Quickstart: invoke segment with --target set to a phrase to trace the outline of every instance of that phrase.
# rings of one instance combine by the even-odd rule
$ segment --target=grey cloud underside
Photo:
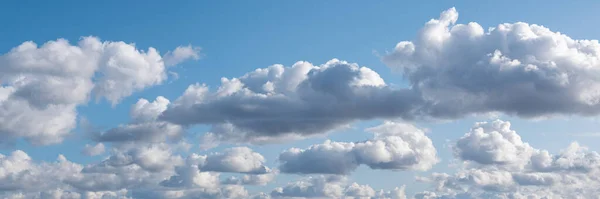
[[[458,14],[455,9],[449,9],[441,14],[439,19],[433,19],[427,23],[414,40],[400,42],[392,52],[383,57],[383,61],[392,68],[402,72],[414,89],[422,93],[424,98],[436,102],[426,109],[431,116],[455,118],[470,113],[482,113],[496,111],[526,117],[534,117],[557,114],[596,115],[600,112],[599,90],[600,80],[600,45],[597,40],[576,40],[558,32],[554,32],[542,26],[520,22],[511,24],[507,23],[501,24],[486,31],[478,23],[456,24]]]
[[[575,40],[563,34],[552,31],[542,26],[523,23],[501,24],[486,31],[477,23],[457,24],[458,14],[455,9],[449,9],[441,14],[439,19],[433,19],[426,23],[413,40],[399,42],[393,51],[382,57],[382,61],[405,77],[410,86],[406,88],[397,88],[386,84],[377,73],[367,68],[335,59],[319,66],[304,62],[299,62],[290,67],[275,65],[248,73],[240,78],[222,79],[222,85],[213,91],[204,85],[193,85],[172,105],[158,119],[186,126],[198,124],[211,125],[210,141],[249,142],[256,143],[299,138],[326,133],[360,120],[399,118],[407,120],[424,119],[455,119],[471,115],[496,112],[528,118],[558,115],[576,115],[591,116],[600,113],[600,44],[595,40]]]
[[[191,85],[184,95],[162,114],[159,119],[182,125],[205,124],[213,125],[212,133],[225,134],[228,129],[241,132],[238,136],[255,137],[275,137],[287,134],[306,136],[323,133],[358,120],[364,120],[376,118],[411,117],[415,105],[420,105],[418,96],[408,89],[394,89],[386,85],[377,73],[367,68],[361,68],[354,64],[333,60],[322,66],[315,66],[305,62],[298,62],[294,66],[286,68],[277,64],[265,69],[259,69],[238,79],[224,80],[222,86],[215,92],[211,92],[203,85]]]

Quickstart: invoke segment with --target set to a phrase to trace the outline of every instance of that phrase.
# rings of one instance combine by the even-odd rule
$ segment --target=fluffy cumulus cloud
[[[277,188],[270,193],[271,198],[362,198],[393,199],[407,199],[404,190],[404,186],[396,188],[390,191],[386,191],[382,190],[376,191],[368,185],[361,185],[354,183],[349,184],[347,179],[345,177],[335,176],[324,176],[313,176],[293,182],[288,183],[286,186]]]
[[[139,99],[130,109],[130,121],[109,129],[85,134],[89,139],[81,153],[88,156],[107,155],[92,164],[76,164],[60,154],[55,161],[34,161],[25,151],[18,150],[0,155],[0,198],[68,198],[107,199],[146,198],[150,199],[233,198],[357,198],[406,199],[404,185],[391,190],[377,190],[368,185],[352,182],[346,178],[361,165],[374,169],[396,171],[427,171],[439,162],[436,149],[424,131],[410,124],[390,121],[366,130],[373,135],[370,139],[354,142],[327,141],[303,149],[291,148],[279,153],[277,170],[269,168],[265,157],[247,146],[238,146],[204,154],[191,153],[185,132],[197,125],[206,125],[211,129],[200,138],[201,148],[206,149],[224,143],[265,144],[321,135],[350,126],[355,122],[376,119],[389,120],[402,119],[457,118],[475,114],[497,112],[524,117],[538,117],[556,115],[597,115],[600,111],[600,44],[595,40],[576,40],[538,25],[522,23],[502,24],[486,30],[476,23],[457,24],[458,14],[454,7],[426,23],[415,39],[398,43],[393,51],[383,56],[382,60],[392,68],[402,73],[410,85],[404,88],[389,85],[373,69],[334,59],[322,65],[298,62],[289,67],[277,65],[257,69],[237,78],[222,78],[220,86],[213,88],[198,83],[189,86],[180,97],[169,100],[161,96],[151,99]],[[60,39],[40,45],[27,41],[0,56],[0,144],[11,144],[20,139],[39,145],[59,143],[75,128],[78,117],[77,108],[94,100],[105,100],[113,105],[136,92],[162,83],[167,79],[170,67],[191,59],[200,59],[200,47],[181,46],[162,55],[155,48],[139,49],[133,44],[101,40],[94,37],[84,37],[76,45]],[[558,153],[534,147],[523,140],[507,121],[478,122],[452,145],[452,152],[459,165],[445,173],[431,173],[416,180],[432,184],[432,188],[416,194],[412,198],[598,198],[600,191],[600,154],[574,142]],[[245,186],[268,185],[281,174],[320,174],[281,184],[270,192],[251,193]]]
[[[552,154],[546,150],[537,149],[522,141],[519,135],[511,129],[508,121],[478,122],[472,129],[456,142],[454,146],[456,158],[464,162],[456,173],[435,173],[428,177],[418,179],[422,181],[431,182],[435,191],[418,193],[416,198],[596,198],[600,191],[600,154],[594,151],[590,151],[576,143],[572,143],[558,154]]]
[[[560,114],[595,115],[600,112],[600,82],[598,78],[600,71],[600,43],[596,40],[577,40],[539,25],[520,22],[500,24],[487,30],[477,23],[456,24],[459,15],[455,8],[451,8],[441,13],[440,17],[427,22],[414,40],[399,42],[393,51],[381,58],[386,64],[402,73],[414,89],[423,95],[424,100],[429,102],[424,112],[435,117],[453,118],[474,113],[499,112],[526,117],[536,117]]]
[[[200,124],[208,125],[212,127],[202,140],[214,146],[219,142],[269,143],[284,140],[292,140],[325,133],[348,125],[357,120],[400,118],[408,120],[425,118],[454,119],[470,115],[497,112],[525,117],[542,117],[554,115],[597,115],[600,111],[600,82],[597,77],[600,73],[600,44],[595,40],[576,40],[542,26],[523,23],[503,24],[486,30],[477,23],[457,24],[458,12],[453,8],[442,13],[438,19],[433,19],[426,23],[413,40],[399,42],[393,51],[381,57],[385,63],[402,74],[411,86],[403,88],[389,86],[376,72],[368,68],[335,59],[319,66],[306,62],[298,62],[289,67],[278,65],[257,69],[238,78],[223,78],[219,87],[212,90],[202,84],[191,85],[158,119],[186,126]]]
[[[221,153],[214,153],[207,156],[205,164],[201,165],[201,169],[207,171],[228,172],[232,172],[254,174],[265,174],[271,171],[269,168],[264,165],[265,159],[261,154],[254,152],[249,148],[245,147],[238,147],[227,149]]]
[[[367,129],[375,134],[374,138],[363,142],[335,142],[327,140],[325,143],[314,145],[306,149],[292,148],[280,154],[279,160],[281,164],[279,168],[283,173],[296,173],[347,174],[353,171],[360,165],[365,165],[373,169],[400,170],[429,170],[438,160],[435,149],[431,140],[427,137],[423,131],[411,125],[407,124],[391,122],[387,122],[379,126]]]
[[[389,118],[403,116],[410,117],[413,106],[419,99],[412,91],[404,89],[395,89],[386,84],[378,74],[369,68],[334,59],[318,67],[307,62],[298,62],[289,68],[279,65],[258,69],[239,78],[223,78],[219,87],[215,90],[210,90],[206,85],[198,84],[191,85],[182,96],[175,100],[159,119],[182,125],[207,124],[213,127],[205,137],[206,141],[212,143],[221,141],[236,142],[265,143],[288,139],[296,139],[324,133],[347,125],[356,120],[379,118]]]
[[[55,162],[36,163],[29,155],[22,151],[17,150],[8,155],[0,155],[0,189],[3,190],[0,196],[6,198],[89,198],[93,199],[108,198],[126,198],[127,191],[118,188],[99,191],[91,189],[86,189],[83,185],[81,190],[72,188],[78,185],[77,183],[94,183],[89,181],[80,181],[84,174],[82,172],[84,166],[69,161],[64,156],[60,155]],[[114,177],[111,179],[104,179],[104,181],[111,181]],[[102,179],[92,179],[98,181],[102,181]]]
[[[61,142],[64,138],[76,125],[77,113],[76,109],[79,105],[86,104],[90,98],[107,100],[114,105],[118,103],[121,99],[145,88],[162,83],[167,77],[167,69],[162,57],[156,49],[139,50],[135,45],[122,42],[102,41],[95,37],[84,37],[75,46],[63,39],[50,41],[40,46],[33,42],[25,42],[0,56],[0,134],[3,138],[4,144],[9,143],[19,138],[24,138],[34,144],[49,144]],[[179,55],[178,62],[190,57]]]
[[[175,141],[180,140],[184,132],[184,128],[182,126],[162,121],[157,121],[158,116],[168,108],[166,107],[170,104],[169,100],[159,95],[153,102],[151,102],[145,99],[139,99],[136,104],[133,105],[130,111],[131,123],[120,125],[114,128],[101,132],[93,132],[91,135],[92,139],[99,142],[126,143],[130,142],[145,143],[159,143],[169,141]]]
[[[170,145],[165,144],[123,145],[113,149],[110,155],[101,162],[84,165],[71,162],[61,155],[55,162],[41,162],[35,161],[26,153],[18,150],[6,155],[0,155],[0,197],[7,198],[126,198],[171,198],[175,199],[194,198],[247,198],[251,196],[243,185],[263,185],[273,180],[277,172],[264,173],[256,168],[265,169],[263,165],[248,166],[265,160],[262,156],[245,148],[232,148],[218,154],[200,155],[193,153],[184,158],[177,154],[177,149]],[[221,178],[221,172],[226,172],[246,174],[239,180],[231,178]],[[219,169],[220,172],[210,170],[210,166],[205,171],[206,165],[217,165],[227,169]]]

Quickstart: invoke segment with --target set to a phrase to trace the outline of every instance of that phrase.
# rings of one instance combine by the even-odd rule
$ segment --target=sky
[[[24,0],[3,2],[0,6],[0,184],[0,198],[424,198],[597,198],[600,192],[600,133],[598,129],[600,109],[600,29],[594,25],[600,2],[592,1],[457,1],[453,2],[355,1],[100,1],[96,2],[64,1],[41,2]]]

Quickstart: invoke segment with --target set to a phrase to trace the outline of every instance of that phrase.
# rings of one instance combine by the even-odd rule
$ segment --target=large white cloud
[[[377,118],[410,117],[414,106],[419,99],[412,91],[404,89],[395,89],[387,85],[377,73],[368,68],[334,59],[320,66],[315,66],[307,62],[298,62],[289,68],[279,65],[258,69],[239,78],[223,78],[218,89],[211,91],[206,85],[198,84],[192,85],[161,115],[160,119],[183,125],[206,124],[213,126],[208,136],[210,141],[242,142],[261,143],[277,141],[283,139],[295,139],[327,132],[349,124],[354,121]]]
[[[75,45],[71,45],[67,40],[61,39],[50,41],[40,46],[32,42],[25,42],[0,56],[0,133],[5,143],[20,138],[24,138],[34,144],[46,144],[59,143],[76,126],[77,106],[87,103],[90,98],[105,99],[114,105],[124,98],[139,90],[162,83],[167,77],[167,70],[162,58],[156,49],[150,48],[145,51],[137,49],[135,45],[121,42],[102,41],[95,37],[84,37]],[[177,59],[182,62],[185,57]]]
[[[452,8],[441,13],[440,18],[430,20],[418,33],[415,39],[398,43],[393,51],[384,56],[382,60],[392,68],[402,72],[413,88],[422,94],[428,105],[424,110],[430,116],[452,118],[469,114],[491,112],[495,111],[527,117],[535,117],[559,114],[597,115],[600,111],[600,43],[596,40],[577,40],[539,25],[529,24],[521,22],[500,24],[493,28],[485,29],[477,23],[457,24],[458,12]]]
[[[318,144],[305,149],[292,148],[281,153],[279,157],[281,164],[279,168],[283,173],[311,173],[334,174],[347,174],[353,171],[360,165],[365,165],[375,169],[400,170],[428,170],[438,161],[436,149],[434,147],[431,140],[427,137],[423,131],[411,125],[401,123],[389,122],[383,124],[366,130],[375,133],[374,138],[363,142],[334,142],[329,140],[322,144]]]

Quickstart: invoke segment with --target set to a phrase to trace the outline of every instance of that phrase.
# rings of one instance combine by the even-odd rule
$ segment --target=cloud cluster
[[[374,138],[363,142],[333,142],[329,140],[322,144],[313,145],[306,149],[292,148],[280,154],[279,159],[282,163],[279,168],[283,173],[298,173],[307,174],[311,173],[330,174],[348,174],[356,169],[359,165],[365,165],[373,169],[400,170],[428,170],[438,162],[437,153],[431,141],[423,131],[411,125],[407,124],[391,122],[386,122],[379,126],[367,129],[375,134]]]
[[[335,176],[319,176],[309,177],[297,181],[288,183],[286,186],[277,188],[270,193],[271,198],[357,198],[390,199],[407,199],[404,190],[404,186],[395,188],[394,190],[389,191],[379,190],[381,191],[376,191],[368,185],[361,185],[354,183],[349,184],[347,179],[345,177]]]
[[[213,90],[202,84],[191,85],[158,119],[185,126],[200,124],[211,125],[211,129],[203,139],[214,145],[219,142],[265,143],[297,139],[330,132],[360,120],[402,118],[406,120],[430,118],[443,119],[455,119],[470,115],[496,112],[530,118],[557,115],[595,115],[600,113],[600,44],[595,40],[576,40],[542,26],[523,23],[501,24],[486,31],[478,23],[457,24],[458,12],[453,8],[443,12],[438,19],[433,19],[426,23],[413,40],[399,42],[393,50],[382,57],[382,61],[405,76],[410,86],[406,88],[396,88],[389,85],[373,70],[350,63],[334,59],[322,65],[317,66],[307,62],[298,62],[289,67],[278,65],[257,69],[238,78],[223,78],[219,87]]]
[[[557,154],[552,154],[546,150],[534,148],[522,141],[520,137],[514,130],[510,129],[510,123],[505,121],[498,120],[491,122],[477,123],[470,131],[457,141],[454,147],[456,158],[465,162],[454,174],[436,173],[429,177],[418,179],[434,184],[435,192],[425,192],[417,194],[417,198],[595,198],[600,192],[600,154],[581,146],[575,142]]]
[[[161,56],[156,49],[150,48],[145,51],[137,49],[135,45],[122,42],[102,41],[95,37],[84,37],[75,45],[71,45],[67,40],[61,39],[50,41],[40,46],[32,42],[25,42],[0,56],[0,134],[5,145],[19,138],[23,138],[32,143],[40,145],[59,143],[76,125],[77,113],[76,109],[79,105],[86,104],[90,98],[107,100],[114,105],[134,92],[162,83],[166,78],[167,69]],[[198,53],[195,51],[186,55],[180,55],[170,64],[177,64]]]
[[[597,77],[600,73],[600,43],[596,40],[577,40],[539,25],[523,23],[504,23],[485,30],[479,23],[457,24],[458,16],[456,9],[452,8],[441,13],[439,19],[433,19],[426,23],[413,40],[399,42],[393,51],[382,57],[383,61],[392,68],[402,73],[410,83],[413,89],[422,94],[423,99],[430,102],[424,111],[433,117],[454,118],[475,113],[498,112],[526,117],[537,117],[562,114],[567,115],[597,115],[600,111],[600,81]]]
[[[114,148],[110,156],[98,163],[83,165],[71,162],[61,155],[56,162],[43,162],[39,163],[31,159],[25,152],[17,150],[6,156],[0,154],[0,190],[3,190],[0,197],[11,198],[128,198],[175,198],[179,199],[188,198],[246,198],[251,197],[242,185],[263,185],[271,181],[278,172],[272,172],[261,163],[265,158],[247,148],[230,148],[221,153],[205,155],[191,154],[186,158],[182,158],[172,146],[162,143],[161,144],[131,145],[127,147]],[[242,173],[246,175],[238,181],[232,178],[226,179],[220,179],[220,172]]]

